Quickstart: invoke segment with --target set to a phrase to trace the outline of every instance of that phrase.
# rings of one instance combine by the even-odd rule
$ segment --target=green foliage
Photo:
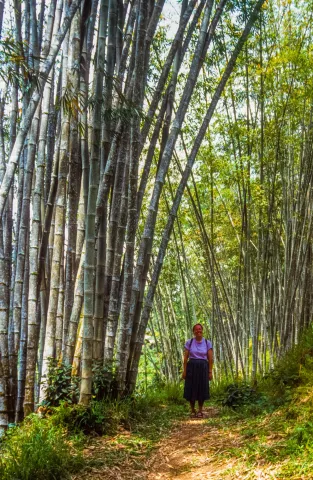
[[[26,80],[33,80],[33,73],[29,67],[23,52],[24,48],[23,44],[15,41],[13,37],[9,36],[3,39],[0,39],[0,78],[6,83],[14,83],[16,82],[22,86]],[[23,71],[23,76],[19,71],[20,67]]]
[[[183,397],[183,383],[181,382],[174,382],[172,383],[167,383],[164,388],[165,394],[167,401],[168,401],[174,404],[179,405],[185,404],[186,402]]]
[[[15,427],[9,430],[0,446],[0,476],[1,480],[53,480],[68,478],[70,473],[77,471],[82,467],[83,463],[81,452],[81,441],[77,438],[68,439],[65,431],[62,427],[54,425],[49,421],[41,419],[34,414],[26,419],[21,427]]]
[[[258,380],[256,388],[257,398],[234,409],[228,408],[223,409],[220,418],[213,418],[208,421],[216,428],[224,431],[226,438],[230,434],[235,438],[239,439],[238,446],[234,448],[230,446],[223,449],[223,458],[228,455],[240,459],[241,464],[232,471],[232,475],[241,477],[242,470],[252,472],[256,468],[260,468],[260,473],[265,478],[269,473],[272,478],[310,478],[313,467],[313,362],[313,341],[312,328],[308,328],[298,345],[294,347],[281,358],[273,371]],[[222,392],[232,391],[239,392],[234,386],[225,387],[225,383],[214,390],[214,396],[218,399]]]
[[[313,431],[313,423],[310,421],[306,421],[306,422],[298,424],[297,424],[292,433],[290,436],[289,442],[292,444],[292,443],[296,443],[297,446],[312,445]]]
[[[225,388],[224,394],[221,396],[220,401],[222,405],[227,407],[236,408],[249,404],[256,402],[259,396],[256,390],[248,384],[244,382],[236,382],[238,383],[233,383],[229,385]]]
[[[296,387],[308,384],[313,384],[313,372],[312,368],[313,364],[313,332],[311,327],[303,333],[300,342],[287,352],[277,363],[274,369],[260,379],[258,383],[258,387],[275,407],[281,405],[291,402]]]
[[[59,406],[61,402],[74,403],[78,398],[78,378],[71,376],[72,369],[71,365],[60,363],[56,360],[50,357],[48,368],[48,372],[46,377],[45,398],[41,405],[52,407]]]
[[[95,399],[100,400],[106,398],[111,397],[116,394],[116,382],[114,376],[112,364],[105,363],[104,366],[102,361],[98,362],[94,362],[92,371],[93,375],[92,392]]]
[[[81,405],[71,405],[65,401],[61,405],[52,409],[51,421],[55,425],[67,428],[69,432],[74,433],[82,432],[85,434],[96,433],[100,435],[114,433],[117,429],[119,425],[133,429],[136,424],[148,421],[151,415],[155,415],[157,410],[168,404],[178,406],[185,405],[185,400],[183,399],[182,384],[178,383],[169,383],[162,389],[151,390],[148,392],[137,393],[132,396],[124,398],[120,400],[115,400],[108,397],[100,400],[92,400],[88,407]]]
[[[119,401],[106,399],[99,401],[93,400],[89,407],[62,402],[59,406],[50,408],[48,416],[44,418],[34,415],[29,416],[21,426],[10,429],[0,445],[0,480],[59,480],[68,478],[70,474],[79,470],[84,466],[81,452],[84,443],[84,439],[81,434],[113,434],[119,444],[124,446],[122,450],[108,447],[105,451],[101,450],[100,463],[115,464],[128,455],[139,457],[146,455],[160,438],[170,427],[174,420],[185,415],[186,407],[181,405],[181,384],[169,384],[163,389],[150,390],[148,394],[139,393]],[[131,437],[123,435],[119,438],[118,431],[132,430]]]
[[[64,403],[55,409],[53,410],[52,421],[55,425],[60,425],[67,428],[69,432],[73,433],[82,432],[85,434],[96,433],[101,435],[106,433],[110,433],[114,432],[119,424],[126,415],[127,408],[121,402],[112,402],[108,400],[103,400],[101,401],[92,401],[88,407],[81,405],[71,405]]]
[[[281,406],[290,404],[294,396],[295,389],[302,385],[313,384],[313,349],[311,345],[313,344],[313,333],[310,327],[303,335],[301,341],[284,355],[276,364],[275,368],[264,375],[259,377],[252,388],[248,383],[240,381],[230,384],[225,380],[217,384],[213,384],[212,395],[216,401],[224,406],[232,408],[244,407],[244,411],[256,414],[267,412],[271,412]]]

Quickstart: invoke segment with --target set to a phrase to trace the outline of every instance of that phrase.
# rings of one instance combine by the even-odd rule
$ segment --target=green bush
[[[58,407],[52,410],[51,422],[55,425],[61,426],[67,428],[69,432],[74,433],[81,432],[85,434],[96,433],[100,435],[111,433],[115,431],[119,424],[123,422],[124,417],[127,417],[126,406],[124,403],[115,401],[103,400],[100,401],[95,400],[91,401],[89,406],[77,405],[71,405],[64,403]]]
[[[31,415],[24,422],[21,427],[15,427],[9,430],[3,440],[0,446],[0,476],[1,480],[59,480],[68,478],[70,473],[78,471],[83,466],[83,460],[81,452],[82,443],[79,437],[73,438],[69,441],[65,431],[62,427],[51,424],[50,420],[44,420],[39,418],[35,415]]]
[[[73,403],[77,402],[79,394],[79,382],[77,377],[72,377],[71,373],[72,371],[72,366],[67,364],[61,363],[61,364],[56,360],[50,357],[48,367],[48,372],[46,376],[44,394],[44,399],[41,404],[42,406],[53,407],[60,405],[62,402]]]
[[[224,392],[219,399],[223,406],[226,406],[232,408],[237,408],[245,405],[254,403],[258,400],[259,396],[256,390],[248,384],[244,382],[239,382],[237,383],[233,383],[227,386],[226,387]]]
[[[108,363],[107,362],[104,366],[102,361],[94,361],[92,369],[93,374],[92,387],[92,391],[93,397],[97,400],[102,400],[108,398],[116,398],[117,394],[117,386],[114,374],[112,362]]]

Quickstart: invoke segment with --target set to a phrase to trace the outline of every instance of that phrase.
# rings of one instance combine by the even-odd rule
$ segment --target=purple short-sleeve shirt
[[[207,358],[207,353],[211,348],[212,350],[212,343],[208,340],[207,340],[203,338],[199,343],[194,337],[192,341],[192,339],[187,340],[185,347],[189,352],[189,358],[193,359],[197,359],[206,360]]]

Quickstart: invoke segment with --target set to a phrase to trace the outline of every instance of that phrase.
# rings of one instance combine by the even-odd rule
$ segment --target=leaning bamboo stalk
[[[137,304],[140,293],[144,288],[145,282],[141,280],[143,275],[147,270],[147,266],[150,260],[149,253],[154,232],[156,220],[156,215],[162,190],[180,128],[181,128],[196,82],[199,71],[204,59],[209,43],[207,36],[211,41],[226,0],[222,0],[213,18],[208,35],[208,31],[213,3],[211,0],[207,3],[199,37],[188,76],[185,84],[183,93],[163,155],[159,166],[144,228],[144,232],[140,243],[131,296],[128,307],[127,316],[125,323],[130,325],[128,330],[133,333],[128,335],[127,342],[128,344],[133,336],[133,346],[137,333],[133,329],[133,322],[134,316],[138,314]],[[128,345],[123,348],[127,349]]]
[[[29,276],[29,238],[27,240],[24,272],[23,293],[22,305],[21,320],[21,330],[20,335],[19,356],[18,368],[17,383],[17,390],[15,414],[15,422],[17,423],[23,420],[24,414],[23,406],[25,386],[26,370],[27,341],[27,331],[28,309]]]
[[[116,58],[116,46],[117,24],[117,0],[111,0],[109,4],[107,0],[107,9],[109,6],[108,25],[108,40],[106,57],[104,56],[106,64],[104,93],[103,112],[105,115],[105,120],[103,123],[101,145],[101,158],[100,171],[103,172],[108,158],[111,144],[111,127],[112,121],[111,121],[113,93],[113,82]],[[106,46],[104,42],[104,48]]]
[[[58,301],[55,322],[55,349],[54,358],[60,362],[61,356],[63,339],[64,321],[64,305],[65,291],[64,258],[64,247],[62,253],[60,264],[59,280],[58,293]]]
[[[81,40],[82,48],[81,56],[80,79],[80,87],[82,107],[82,111],[80,115],[81,130],[80,135],[80,149],[82,170],[83,188],[83,195],[85,206],[85,214],[87,211],[88,191],[89,181],[89,158],[88,135],[88,109],[89,93],[88,89],[90,74],[90,67],[92,54],[95,29],[95,25],[97,14],[99,0],[93,0],[88,24],[87,32]],[[76,259],[76,272],[79,264],[79,259]],[[82,251],[79,247],[77,251]]]
[[[53,31],[57,31],[59,29],[62,11],[62,2],[59,0],[56,2],[51,2],[50,5],[47,17],[47,24],[45,30],[45,35],[44,39],[42,43],[42,50],[41,54],[43,58],[46,58],[50,50],[52,37],[53,35]]]
[[[103,38],[99,38],[99,52],[103,51],[103,59],[106,64],[106,70],[104,90],[104,98],[101,106],[102,110],[105,115],[105,120],[102,124],[100,159],[100,175],[104,172],[110,148],[110,137],[109,133],[110,127],[110,112],[112,105],[112,100],[113,78],[115,62],[115,49],[117,4],[115,0],[112,2],[108,2],[103,6],[104,10],[104,22],[105,28]],[[107,217],[105,213],[100,219],[99,230],[97,240],[97,256],[95,268],[96,275],[95,284],[95,294],[94,317],[93,321],[94,327],[93,354],[93,358],[97,360],[103,359],[103,333],[105,329],[104,320],[104,282],[106,258],[106,245]],[[107,51],[105,53],[107,29],[108,31],[108,40]],[[100,97],[97,101],[101,102]]]
[[[124,44],[122,49],[120,61],[118,64],[118,74],[117,79],[119,88],[122,90],[125,72],[126,70],[128,57],[129,55],[129,51],[133,37],[134,32],[134,28],[136,17],[137,6],[138,0],[135,0],[131,6],[131,9],[128,18],[127,27],[126,27]]]
[[[37,291],[39,292],[44,277],[45,269],[46,271],[48,288],[50,283],[50,275],[53,252],[54,233],[55,225],[55,201],[57,193],[59,176],[60,149],[61,133],[60,132],[56,142],[56,147],[54,152],[53,167],[50,186],[47,201],[46,200],[42,232],[38,255],[39,261],[37,280]]]
[[[255,5],[247,23],[226,67],[223,75],[216,89],[207,112],[196,138],[190,155],[179,186],[176,193],[167,224],[164,231],[159,251],[145,303],[141,318],[135,350],[131,367],[129,386],[131,391],[134,387],[138,370],[138,365],[145,332],[152,306],[155,292],[169,240],[174,223],[184,190],[188,181],[194,162],[218,102],[226,85],[227,81],[233,70],[237,59],[254,24],[263,5],[265,0],[259,0]]]
[[[56,140],[59,136],[60,126],[60,119],[61,115],[56,112],[54,101],[54,96],[55,92],[59,96],[60,87],[55,89],[54,83],[52,83],[49,110],[47,131],[46,138],[46,147],[45,164],[44,187],[44,194],[43,196],[45,207],[48,201],[50,188],[52,180],[53,160],[56,148],[55,149]],[[52,78],[55,78],[55,69],[53,69],[52,74]],[[59,84],[61,75],[59,73]]]
[[[78,325],[77,340],[75,344],[75,349],[72,364],[72,377],[74,377],[80,375],[81,371],[81,362],[83,343],[83,318],[81,318]]]
[[[38,30],[38,26],[36,10],[36,0],[29,0],[30,16],[30,46],[29,50],[30,64],[31,68],[37,73],[38,73],[40,53],[39,47]]]
[[[183,35],[185,31],[186,27],[194,8],[196,4],[196,0],[191,0],[189,5],[181,22],[170,48],[167,58],[165,62],[156,88],[152,99],[150,105],[141,133],[141,139],[142,145],[144,144],[146,139],[152,122],[165,84],[170,72],[172,64],[176,54],[177,50],[182,42]],[[206,0],[201,0],[200,5],[204,6]]]
[[[77,277],[77,273],[80,267],[81,261],[81,257],[83,253],[84,249],[85,233],[85,213],[84,190],[84,179],[82,175],[81,182],[80,197],[77,218],[77,232],[76,253],[75,278]]]

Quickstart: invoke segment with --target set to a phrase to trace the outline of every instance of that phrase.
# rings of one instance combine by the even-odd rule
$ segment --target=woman
[[[185,379],[184,398],[190,402],[191,412],[191,416],[194,417],[202,418],[203,414],[202,410],[204,401],[209,399],[209,380],[212,380],[213,354],[212,345],[210,341],[203,338],[203,328],[201,324],[196,324],[193,328],[194,337],[186,342],[185,346],[183,375],[183,379]],[[199,412],[196,414],[195,406],[196,401],[198,401]]]

